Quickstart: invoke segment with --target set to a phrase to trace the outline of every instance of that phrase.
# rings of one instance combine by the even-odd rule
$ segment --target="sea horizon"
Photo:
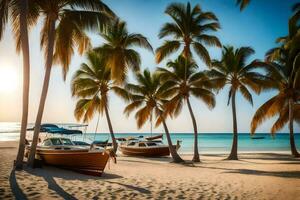
[[[239,152],[247,153],[252,152],[258,153],[260,152],[267,153],[271,152],[284,153],[290,153],[289,138],[289,133],[276,133],[274,136],[269,133],[257,133],[253,136],[248,132],[243,132],[239,134]],[[229,132],[198,132],[199,152],[202,153],[228,153],[231,147],[233,134]],[[192,154],[193,152],[194,133],[190,132],[174,132],[170,130],[172,141],[175,145],[177,141],[181,141],[181,148],[179,149],[179,153],[184,154]],[[17,141],[19,138],[19,133],[17,129],[19,125],[19,123],[7,122],[5,123],[0,123],[0,141]],[[60,134],[54,136],[61,136],[68,137],[74,141],[84,141],[90,143],[95,140],[99,141],[103,141],[107,140],[111,141],[109,132],[97,132],[96,134],[93,132],[85,132],[82,129],[83,133],[82,135],[65,136]],[[161,134],[164,132],[127,132],[115,132],[115,137],[137,137],[141,136],[145,137],[153,135]],[[66,127],[79,124],[73,123],[53,123],[62,127]],[[295,132],[295,140],[297,145],[300,145],[300,134]],[[258,135],[264,138],[258,139],[250,139]],[[166,139],[164,134],[163,141],[166,145],[167,143]],[[28,131],[28,136],[32,135],[32,131]],[[33,127],[33,123],[29,123],[29,127]],[[48,134],[48,136],[52,135],[53,134]]]

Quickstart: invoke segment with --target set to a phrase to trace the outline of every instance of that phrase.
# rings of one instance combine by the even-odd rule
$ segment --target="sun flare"
[[[7,93],[15,91],[17,87],[18,83],[18,77],[17,73],[15,69],[11,67],[0,67],[0,92],[3,93],[3,92]]]

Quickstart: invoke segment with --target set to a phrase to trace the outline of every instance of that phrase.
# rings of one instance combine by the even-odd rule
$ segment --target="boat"
[[[254,137],[251,137],[251,139],[265,139],[265,137],[263,136],[258,136]]]
[[[164,143],[160,140],[154,140],[150,141],[144,140],[146,141],[141,141],[137,139],[134,140],[132,139],[126,141],[121,143],[119,146],[120,151],[125,155],[132,156],[154,157],[158,157],[169,156],[170,154],[169,148],[168,145],[162,144]],[[175,144],[174,147],[176,150],[178,150],[180,146],[178,141],[176,146]]]
[[[75,145],[69,138],[57,137],[52,137],[44,140],[42,144],[37,146],[36,155],[37,159],[41,160],[45,164],[72,170],[82,173],[97,176],[101,176],[110,157],[113,156],[111,152],[105,149],[101,148],[90,148],[89,146],[81,145]],[[28,156],[30,150],[30,146],[26,146],[26,155]]]
[[[158,135],[149,137],[146,137],[145,139],[150,141],[158,139],[162,139],[163,138],[163,134]]]

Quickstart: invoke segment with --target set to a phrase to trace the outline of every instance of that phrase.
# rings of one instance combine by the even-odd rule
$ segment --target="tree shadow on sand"
[[[9,179],[10,187],[14,196],[17,200],[27,200],[27,198],[25,194],[23,192],[21,188],[20,188],[16,178],[15,171],[15,169],[11,169],[13,170],[11,171]]]
[[[233,169],[223,173],[240,174],[254,175],[259,176],[271,176],[275,177],[290,178],[295,178],[300,179],[300,171],[263,171],[259,170],[241,169]]]
[[[116,174],[103,173],[101,177],[98,177],[81,174],[71,171],[57,168],[48,166],[46,166],[42,168],[44,169],[32,169],[28,168],[24,170],[30,174],[41,177],[46,181],[48,185],[48,189],[49,189],[55,192],[64,199],[72,200],[76,199],[78,199],[71,194],[70,194],[61,187],[55,180],[55,178],[60,178],[64,180],[78,180],[82,181],[93,180],[101,180],[109,179],[122,178],[122,176],[114,175]]]
[[[140,187],[135,186],[127,184],[125,184],[117,182],[111,181],[107,181],[108,183],[117,184],[121,186],[125,187],[129,189],[134,190],[141,193],[146,194],[151,194],[151,191],[147,189]]]

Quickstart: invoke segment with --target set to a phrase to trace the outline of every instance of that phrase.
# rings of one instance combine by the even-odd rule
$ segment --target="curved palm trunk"
[[[33,168],[34,167],[34,163],[36,150],[41,124],[43,114],[47,95],[49,86],[50,76],[52,67],[53,57],[53,53],[55,37],[55,20],[51,20],[49,23],[48,36],[48,45],[46,63],[46,69],[45,73],[44,80],[40,102],[38,112],[36,119],[34,133],[30,153],[28,160],[28,166],[32,167]]]
[[[227,159],[230,160],[238,160],[237,150],[238,148],[238,139],[237,126],[236,109],[236,104],[235,100],[236,96],[236,92],[234,91],[232,95],[232,106],[233,122],[233,141],[232,145],[231,152]]]
[[[200,162],[200,158],[198,150],[198,136],[197,125],[195,117],[191,106],[189,98],[187,98],[187,103],[188,107],[192,120],[194,131],[194,155],[192,161],[195,162]]]
[[[21,10],[20,17],[20,33],[22,49],[23,61],[23,90],[22,115],[21,128],[19,146],[18,152],[16,160],[16,169],[22,169],[25,145],[26,132],[28,119],[28,113],[29,95],[30,73],[30,58],[29,51],[28,36],[27,23],[28,1],[26,0],[20,0],[20,6]]]
[[[291,99],[289,99],[289,124],[290,136],[290,140],[291,152],[294,157],[300,157],[300,155],[297,150],[295,143],[294,132],[293,124],[294,118],[294,101],[291,97]]]
[[[115,138],[114,133],[111,122],[108,110],[108,109],[105,105],[105,112],[107,120],[108,126],[109,126],[109,130],[111,135],[113,147],[115,154],[117,151],[118,145]]]
[[[164,119],[162,121],[165,131],[166,135],[169,148],[170,152],[171,155],[174,163],[181,163],[185,161],[178,155],[178,154],[172,143],[170,135],[168,128]]]

